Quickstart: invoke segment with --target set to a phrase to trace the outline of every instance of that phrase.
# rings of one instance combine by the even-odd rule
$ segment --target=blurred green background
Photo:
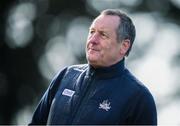
[[[108,8],[118,8],[126,12],[134,21],[137,31],[137,36],[132,51],[127,59],[126,64],[131,71],[150,89],[156,101],[158,112],[158,124],[180,125],[179,116],[180,118],[180,83],[179,79],[180,75],[180,6],[180,0],[1,0],[0,3],[0,124],[28,124],[31,118],[33,112],[40,99],[56,72],[66,66],[73,64],[86,63],[85,54],[84,50],[89,26],[94,18],[98,15],[101,10]]]

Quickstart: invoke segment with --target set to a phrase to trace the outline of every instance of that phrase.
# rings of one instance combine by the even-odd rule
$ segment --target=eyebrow
[[[102,32],[111,33],[109,31],[103,28],[104,29],[99,29],[98,31]],[[90,27],[89,30],[97,30],[93,27]]]

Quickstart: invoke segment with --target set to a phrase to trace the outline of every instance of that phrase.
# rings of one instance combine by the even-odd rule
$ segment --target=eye
[[[102,36],[106,36],[106,34],[105,33],[101,33]]]
[[[104,37],[104,39],[108,38],[108,37],[107,33],[103,32],[100,32],[100,33],[103,39]]]
[[[89,30],[89,34],[93,34],[95,31],[96,30]]]

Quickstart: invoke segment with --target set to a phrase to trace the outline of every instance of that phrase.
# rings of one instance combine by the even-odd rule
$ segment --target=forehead
[[[119,25],[120,20],[118,16],[112,15],[99,15],[93,22],[91,26],[92,27],[97,27],[103,29],[117,29]]]

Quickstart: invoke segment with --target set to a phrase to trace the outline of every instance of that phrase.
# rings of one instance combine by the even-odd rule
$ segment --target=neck
[[[113,66],[113,65],[118,63],[119,62],[125,58],[123,57],[119,59],[118,60],[108,64],[103,65],[105,64],[101,65],[99,65],[87,62],[89,63],[87,64],[89,64],[95,69],[99,68],[103,68]]]

